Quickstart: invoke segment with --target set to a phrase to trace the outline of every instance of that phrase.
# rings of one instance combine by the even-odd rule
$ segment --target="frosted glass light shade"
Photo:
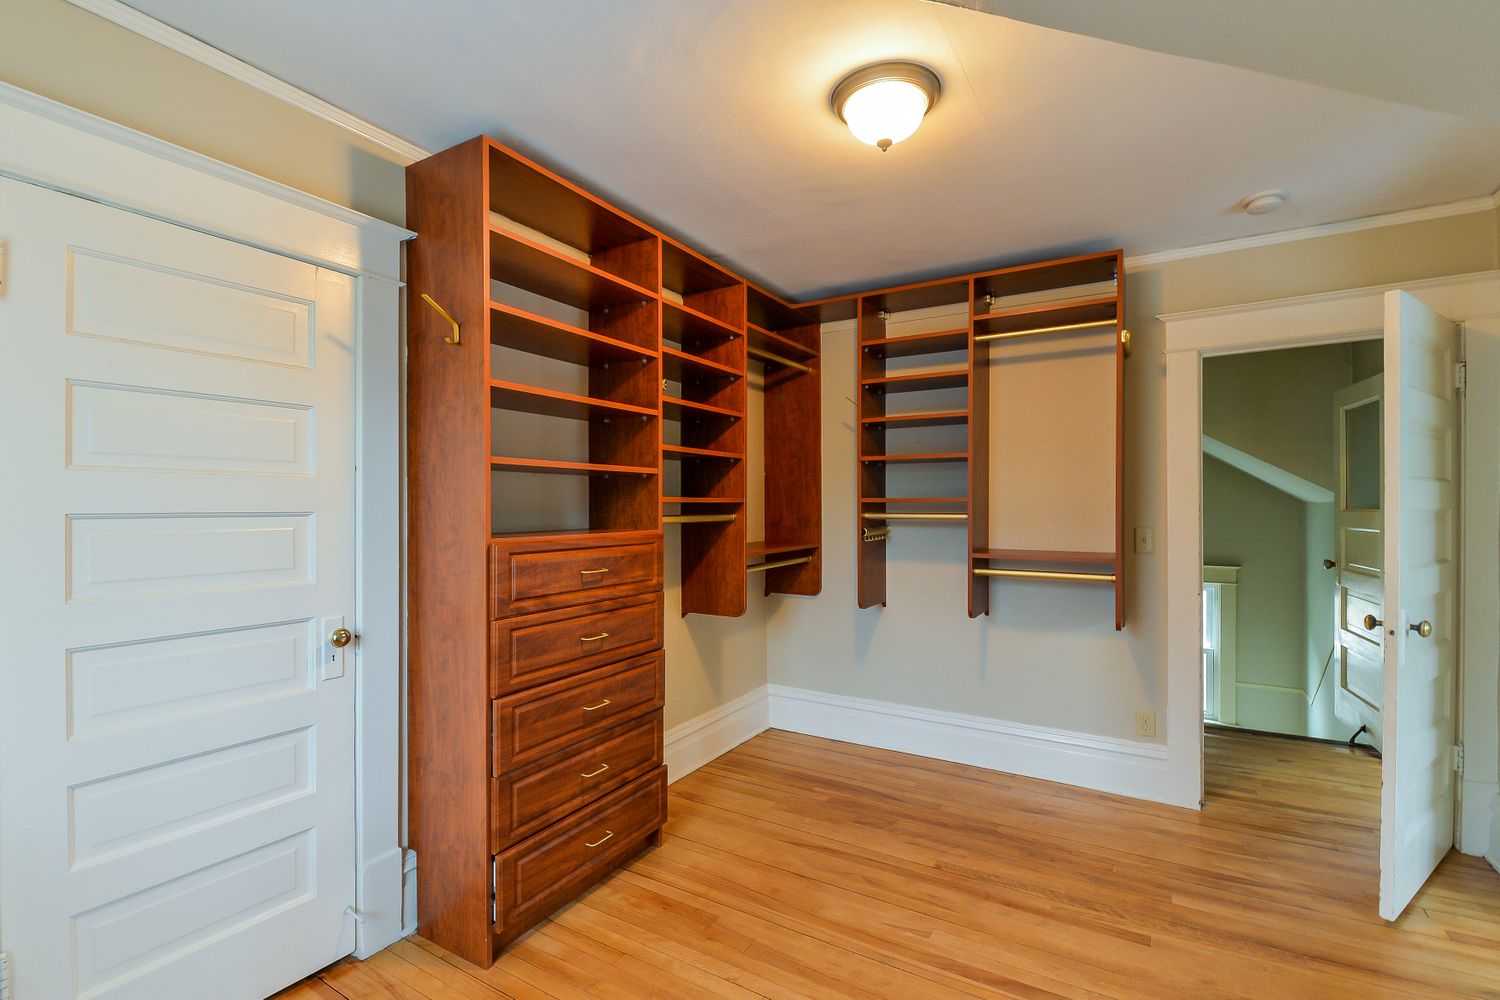
[[[925,67],[910,63],[889,63],[866,67],[845,78],[834,90],[832,101],[835,110],[857,140],[884,150],[914,134],[937,97],[940,86],[936,75]]]

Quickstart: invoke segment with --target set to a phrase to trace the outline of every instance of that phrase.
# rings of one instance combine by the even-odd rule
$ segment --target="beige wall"
[[[1114,737],[1133,738],[1134,710],[1165,705],[1163,555],[1125,555],[1127,628],[1115,634],[1108,590],[1087,586],[992,582],[992,615],[970,622],[964,608],[964,533],[947,526],[899,528],[889,545],[889,607],[858,611],[854,599],[854,434],[847,399],[855,386],[852,324],[829,325],[824,332],[824,595],[812,601],[782,601],[769,612],[768,677],[773,683]],[[1496,268],[1497,214],[1486,212],[1196,258],[1132,271],[1127,278],[1127,315],[1135,346],[1127,371],[1125,499],[1126,526],[1152,526],[1163,539],[1162,329],[1159,314]]]
[[[0,80],[394,223],[404,223],[404,168],[387,150],[61,0],[6,0],[0,20]]]

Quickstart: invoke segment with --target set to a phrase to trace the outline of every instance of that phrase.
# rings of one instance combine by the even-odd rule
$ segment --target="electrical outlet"
[[[1154,529],[1150,527],[1135,527],[1134,532],[1134,552],[1141,555],[1154,553]]]
[[[1135,731],[1137,736],[1141,737],[1152,738],[1156,737],[1156,713],[1152,710],[1141,709],[1136,712],[1135,721]]]

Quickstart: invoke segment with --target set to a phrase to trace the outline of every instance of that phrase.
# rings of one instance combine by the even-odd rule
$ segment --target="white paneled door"
[[[1405,292],[1390,291],[1385,298],[1384,478],[1383,599],[1379,616],[1371,612],[1370,627],[1379,630],[1384,649],[1382,725],[1383,737],[1379,913],[1388,920],[1397,919],[1454,843],[1456,700],[1459,544],[1459,408],[1456,371],[1460,356],[1457,326]]]
[[[0,946],[8,952],[17,1000],[262,997],[353,950],[355,881],[354,652],[329,641],[355,602],[353,279],[305,263],[0,177],[0,237],[9,245],[0,296],[0,540]]]

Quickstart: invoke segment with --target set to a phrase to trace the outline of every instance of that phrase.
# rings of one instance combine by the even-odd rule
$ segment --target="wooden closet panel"
[[[490,544],[491,599],[490,618],[497,618],[659,590],[662,585],[662,560],[661,535],[655,532],[589,533],[498,537]]]
[[[488,920],[488,777],[452,749],[456,745],[483,745],[488,737],[487,682],[483,676],[488,640],[479,624],[488,616],[483,549],[489,538],[489,440],[487,303],[487,159],[484,139],[475,139],[412,166],[407,171],[407,219],[419,236],[408,245],[409,296],[407,345],[409,521],[409,772],[413,788],[442,787],[442,796],[413,794],[410,804],[410,845],[422,853],[424,880],[420,932],[475,963],[492,960]],[[460,323],[460,344],[450,344],[452,327],[420,297],[425,292]]]

